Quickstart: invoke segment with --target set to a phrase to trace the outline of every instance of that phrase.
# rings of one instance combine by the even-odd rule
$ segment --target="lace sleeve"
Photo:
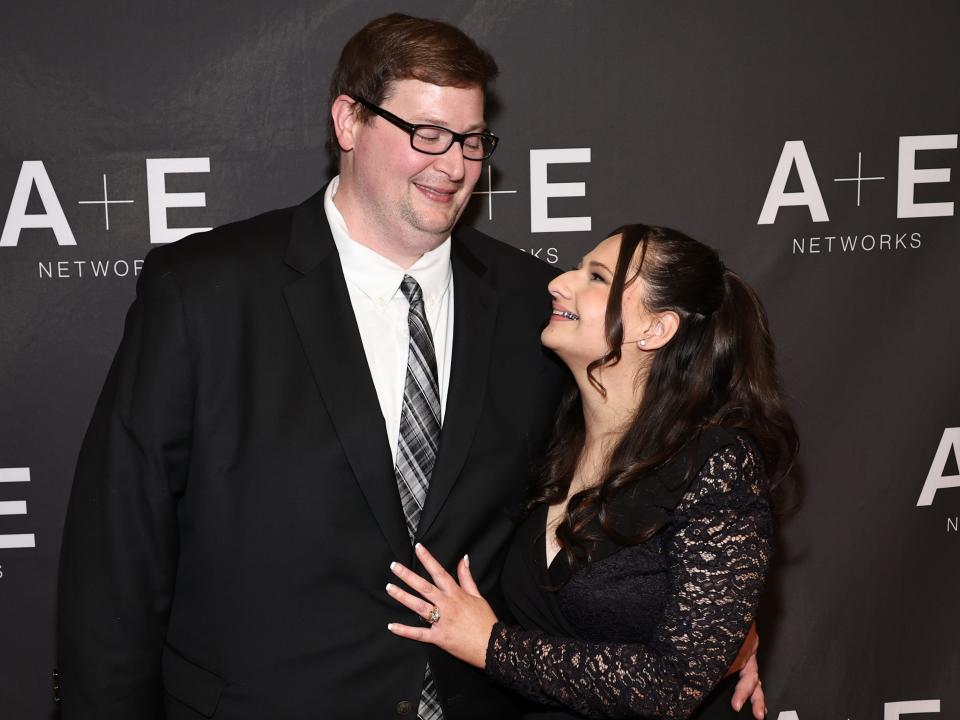
[[[772,523],[766,496],[766,479],[752,447],[742,440],[717,452],[708,459],[677,508],[666,546],[671,590],[663,618],[650,645],[616,644],[560,638],[497,623],[486,653],[486,672],[496,681],[539,703],[566,707],[591,718],[617,718],[641,716],[686,719],[719,680],[736,654],[756,611],[771,552]]]

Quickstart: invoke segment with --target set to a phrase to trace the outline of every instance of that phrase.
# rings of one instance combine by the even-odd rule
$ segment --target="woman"
[[[628,225],[618,229],[585,257],[581,265],[550,283],[554,312],[540,339],[569,366],[576,384],[564,398],[541,479],[534,489],[503,568],[502,589],[520,626],[500,623],[473,583],[466,556],[458,565],[459,584],[419,545],[416,552],[434,583],[395,563],[391,568],[419,597],[389,584],[389,594],[432,624],[428,629],[391,624],[394,634],[435,644],[537,704],[531,717],[722,717],[733,713],[725,701],[734,679],[720,682],[753,620],[771,552],[770,487],[787,474],[797,450],[797,438],[780,389],[765,314],[756,294],[706,246],[669,228]]]

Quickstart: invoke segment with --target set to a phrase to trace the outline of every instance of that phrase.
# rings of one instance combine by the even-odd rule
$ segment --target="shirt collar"
[[[397,293],[404,275],[410,275],[416,279],[428,304],[439,301],[448,289],[452,275],[450,263],[451,239],[449,235],[440,246],[424,254],[409,268],[405,269],[357,241],[351,237],[345,220],[333,200],[339,186],[339,175],[331,179],[324,196],[324,208],[346,280],[352,284],[373,300],[387,302]]]

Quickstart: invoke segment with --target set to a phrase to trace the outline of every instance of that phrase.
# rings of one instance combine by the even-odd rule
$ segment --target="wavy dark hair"
[[[614,527],[612,502],[676,455],[685,444],[712,425],[746,430],[757,446],[772,487],[788,477],[798,451],[798,437],[782,391],[766,314],[757,293],[738,275],[724,266],[717,251],[673,229],[632,223],[616,229],[609,236],[621,235],[621,245],[604,317],[608,352],[588,365],[589,382],[604,395],[606,391],[594,372],[620,362],[623,337],[622,304],[624,289],[640,277],[646,286],[645,309],[651,313],[674,311],[680,318],[674,338],[656,351],[646,370],[644,397],[629,426],[613,450],[598,484],[574,494],[556,531],[559,544],[571,568],[578,562],[591,563],[597,537],[588,527],[596,518],[606,536],[623,545],[646,541],[655,529],[645,529],[626,537]],[[579,388],[573,384],[562,399],[540,478],[527,501],[527,511],[541,503],[556,504],[566,497],[584,446],[585,429]]]

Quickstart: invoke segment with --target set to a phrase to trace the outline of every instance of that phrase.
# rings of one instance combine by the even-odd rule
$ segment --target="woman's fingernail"
[[[415,544],[415,550],[419,552],[419,550],[420,552],[423,548],[422,544],[418,542],[418,543]]]
[[[393,623],[389,623],[387,626],[387,628],[389,631],[393,631],[394,627]]]
[[[392,583],[387,583],[385,587],[386,587],[386,590],[388,593],[393,591],[395,587]]]
[[[398,563],[394,561],[395,562],[391,562],[389,567],[391,571],[396,571],[398,564]]]
[[[465,554],[463,557],[464,562],[466,567],[469,568],[470,563],[468,554]]]

